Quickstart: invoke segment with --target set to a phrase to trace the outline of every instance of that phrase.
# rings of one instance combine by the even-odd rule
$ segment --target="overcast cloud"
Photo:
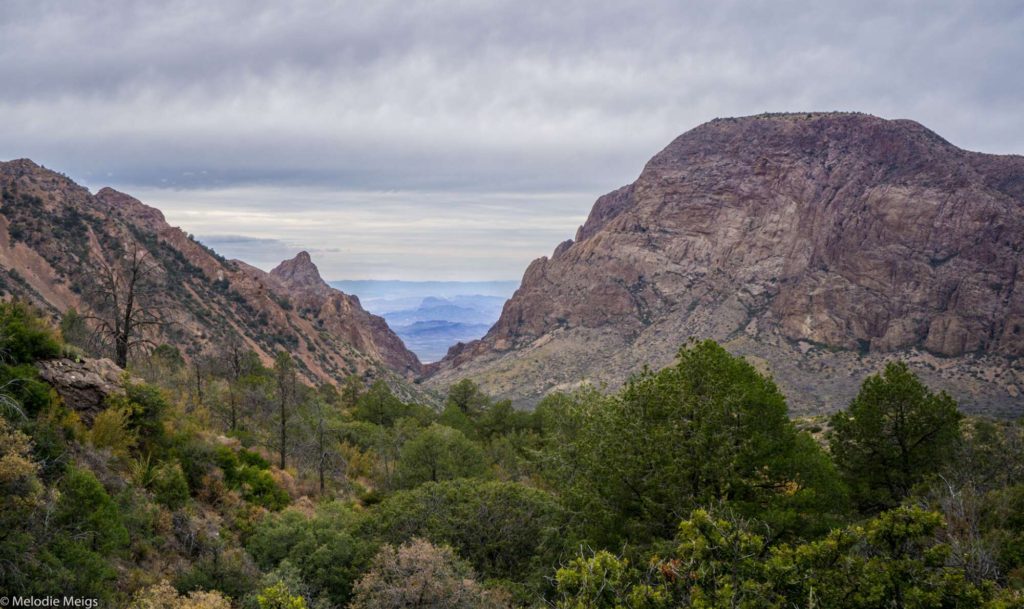
[[[443,2],[76,1],[0,0],[0,159],[30,157],[91,187],[112,185],[163,209],[169,219],[223,252],[268,268],[285,255],[308,248],[328,278],[518,279],[527,263],[572,235],[597,196],[634,179],[645,161],[678,134],[711,118],[772,111],[859,110],[891,118],[914,118],[964,148],[1001,153],[1024,153],[1024,3],[1019,1],[899,2],[671,1]]]

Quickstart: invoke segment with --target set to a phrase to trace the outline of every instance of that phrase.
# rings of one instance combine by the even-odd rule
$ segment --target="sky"
[[[165,211],[166,218],[222,253],[265,268],[307,249],[327,279],[486,280],[519,279],[526,265],[575,233],[597,196],[634,180],[647,160],[678,135],[712,118],[775,111],[850,110],[917,120],[964,149],[1024,154],[1024,1],[832,1],[626,0],[362,2],[226,0],[104,1],[0,0],[0,160],[28,157],[91,188],[113,186]]]

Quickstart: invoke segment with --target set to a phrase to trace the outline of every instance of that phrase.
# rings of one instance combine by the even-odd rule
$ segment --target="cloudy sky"
[[[110,184],[164,210],[168,219],[223,252],[266,268],[302,249],[309,249],[327,278],[518,279],[530,259],[547,253],[575,232],[596,196],[633,180],[645,161],[680,133],[712,118],[774,111],[859,110],[891,118],[914,118],[965,149],[1024,154],[1024,2],[1007,1],[681,1],[400,1],[348,2],[1,0],[0,5],[0,160],[29,157],[94,189]]]

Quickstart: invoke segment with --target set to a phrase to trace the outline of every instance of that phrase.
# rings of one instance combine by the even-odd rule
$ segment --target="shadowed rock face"
[[[916,361],[925,376],[977,409],[1020,413],[1024,374],[1015,360],[1024,349],[1024,157],[987,155],[960,150],[912,120],[889,121],[861,114],[794,114],[715,120],[681,135],[648,163],[635,183],[600,198],[574,243],[560,245],[552,257],[534,260],[496,325],[482,340],[454,349],[434,370],[433,384],[466,375],[480,379],[488,389],[528,404],[550,389],[571,387],[573,374],[616,385],[644,364],[665,365],[688,337],[714,337],[773,372],[799,412],[842,406],[865,375],[894,354]]]

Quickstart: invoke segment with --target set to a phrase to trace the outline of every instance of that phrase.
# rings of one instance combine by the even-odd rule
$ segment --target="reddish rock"
[[[938,359],[948,373],[926,372],[968,402],[989,400],[1000,409],[1022,410],[1015,392],[1024,387],[1017,358],[1024,354],[1024,290],[1016,286],[1024,277],[1024,157],[988,155],[961,150],[915,122],[848,113],[768,115],[712,121],[681,135],[648,163],[635,183],[600,198],[574,242],[531,264],[498,322],[482,340],[453,350],[433,371],[436,385],[469,374],[500,394],[528,403],[552,389],[565,387],[572,375],[616,385],[645,364],[665,365],[688,336],[715,338],[761,360],[790,391],[791,399],[809,409],[835,408],[848,398],[865,373],[890,354]],[[847,378],[844,382],[814,381],[823,374]],[[976,364],[986,371],[973,376],[963,371]],[[590,353],[581,361],[567,354]]]
[[[278,278],[239,261],[224,259],[180,229],[169,225],[160,211],[110,187],[93,194],[64,176],[23,159],[0,164],[0,297],[25,298],[55,317],[72,307],[88,314],[102,299],[97,296],[98,279],[106,267],[119,267],[128,252],[145,251],[150,265],[148,305],[159,310],[165,324],[145,328],[150,344],[168,343],[177,346],[186,357],[213,353],[237,340],[270,364],[276,351],[287,350],[298,360],[300,369],[307,380],[337,382],[352,374],[385,379],[404,397],[414,400],[422,394],[407,380],[419,371],[419,362],[381,320],[362,309],[357,299],[326,287],[306,255],[279,267]]]
[[[307,252],[303,251],[290,260],[284,261],[270,272],[270,276],[279,281],[277,291],[280,296],[289,298],[302,314],[312,318],[317,326],[336,336],[340,336],[361,351],[382,361],[391,369],[412,377],[420,373],[421,365],[416,355],[407,349],[399,337],[390,329],[385,320],[364,310],[356,296],[346,294],[332,287],[323,280]]]

